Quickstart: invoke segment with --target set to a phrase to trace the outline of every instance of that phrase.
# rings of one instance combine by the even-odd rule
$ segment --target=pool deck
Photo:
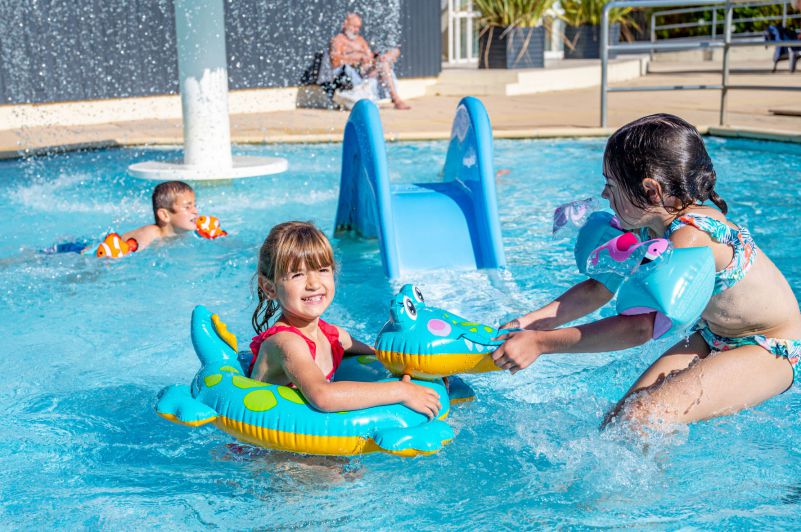
[[[728,127],[718,128],[720,94],[719,90],[621,93],[613,93],[608,96],[608,129],[599,128],[599,87],[511,96],[491,95],[481,96],[490,116],[496,138],[523,138],[608,135],[611,130],[640,116],[657,112],[666,112],[679,115],[693,123],[704,133],[774,139],[801,143],[801,93],[788,91],[729,91]],[[179,119],[141,120],[79,126],[59,125],[0,130],[0,159],[44,152],[90,147],[137,145],[180,145],[182,141],[182,126]],[[232,141],[237,143],[339,142],[348,116],[346,112],[312,109],[230,115]],[[387,140],[448,139],[454,111],[461,96],[424,96],[410,100],[411,110],[402,112],[383,105],[380,112]],[[649,75],[612,86],[674,85],[683,84],[720,84],[720,73],[715,63],[705,62],[659,63],[651,63]],[[754,85],[800,86],[801,72],[790,74],[784,61],[777,73],[770,73],[771,63],[760,62],[734,65],[742,70],[732,75],[731,83]]]

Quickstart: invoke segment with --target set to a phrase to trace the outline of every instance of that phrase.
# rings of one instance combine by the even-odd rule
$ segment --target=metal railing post
[[[656,41],[656,14],[652,12],[650,20],[651,23],[650,28],[650,38],[652,43]],[[650,59],[653,60],[653,57],[655,50],[651,49],[650,53],[651,55]]]
[[[467,25],[466,32],[467,33],[465,47],[466,45],[466,60],[470,63],[473,59],[473,51],[474,27],[473,23],[474,17],[468,15],[466,25]],[[467,10],[471,13],[473,12],[473,4],[472,0],[468,0]]]
[[[601,24],[600,49],[601,67],[601,112],[600,123],[601,127],[607,127],[607,89],[608,81],[607,77],[608,57],[608,40],[609,26],[608,22],[610,5],[608,3],[603,9],[602,13]]]
[[[455,64],[455,55],[454,50],[455,46],[454,25],[454,19],[455,15],[454,10],[454,0],[448,0],[448,64]]]
[[[712,31],[711,36],[714,41],[716,38],[717,15],[717,10],[713,6],[712,15]]]
[[[787,3],[783,3],[785,4],[782,4],[782,26],[786,28],[787,26]]]
[[[724,42],[723,52],[722,71],[721,96],[720,113],[720,126],[725,126],[727,119],[727,101],[729,80],[731,36],[732,31],[733,6],[730,0],[726,2],[725,9]]]

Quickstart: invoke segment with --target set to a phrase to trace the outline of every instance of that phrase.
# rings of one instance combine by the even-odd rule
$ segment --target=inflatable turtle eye
[[[413,293],[415,297],[415,299],[419,302],[424,302],[424,298],[421,290],[416,286],[414,286],[413,289]]]
[[[403,305],[407,313],[411,319],[416,320],[417,318],[417,310],[412,300],[408,296],[404,296]]]

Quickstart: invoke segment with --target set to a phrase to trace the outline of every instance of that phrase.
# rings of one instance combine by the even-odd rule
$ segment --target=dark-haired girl
[[[675,248],[708,246],[714,254],[716,274],[713,294],[692,334],[669,349],[642,374],[606,419],[618,417],[648,426],[690,422],[726,415],[760,403],[790,388],[801,367],[801,314],[794,294],[780,271],[754,241],[746,228],[727,220],[727,203],[715,192],[716,174],[701,137],[693,126],[674,115],[659,114],[643,117],[620,128],[610,137],[604,153],[604,194],[624,230],[646,229],[651,237],[667,237]],[[507,341],[492,355],[499,366],[514,373],[532,364],[542,353],[598,352],[625,349],[645,343],[653,336],[654,314],[615,316],[581,326],[557,328],[601,307],[614,295],[603,284],[591,279],[574,286],[552,302],[503,326],[524,328],[506,334]]]

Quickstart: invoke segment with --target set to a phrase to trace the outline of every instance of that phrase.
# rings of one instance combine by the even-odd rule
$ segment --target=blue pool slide
[[[354,232],[362,237],[378,239],[386,276],[397,279],[401,273],[433,269],[468,269],[505,267],[505,255],[502,247],[492,160],[493,156],[491,127],[487,113],[481,101],[473,97],[465,97],[458,103],[441,181],[411,184],[390,184],[385,143],[378,110],[370,100],[361,100],[354,107],[345,128],[340,192],[335,225],[335,233]]]

